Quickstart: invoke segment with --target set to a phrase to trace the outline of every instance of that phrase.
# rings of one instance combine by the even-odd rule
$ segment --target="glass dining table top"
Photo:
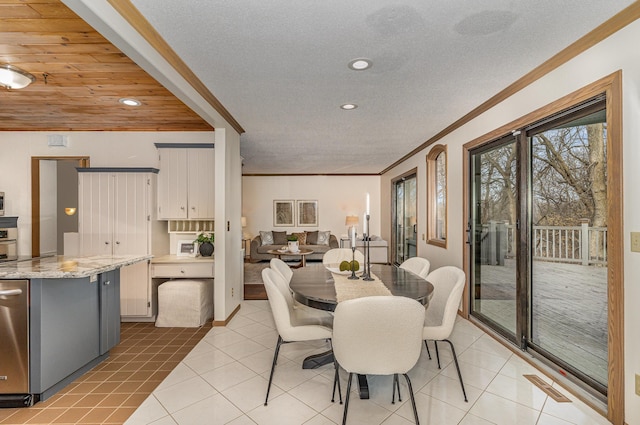
[[[294,298],[301,303],[322,310],[333,311],[337,303],[333,275],[321,263],[313,264],[307,263],[306,267],[293,270],[293,275],[290,283],[290,287],[294,294]],[[403,296],[414,299],[427,306],[433,291],[433,285],[421,277],[406,270],[391,265],[381,264],[371,264],[371,274],[379,278],[394,296]]]

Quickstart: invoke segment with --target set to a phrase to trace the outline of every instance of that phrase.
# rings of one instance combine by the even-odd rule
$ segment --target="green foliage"
[[[214,242],[214,233],[208,233],[204,232],[199,234],[194,242],[197,242],[201,244],[206,242],[210,242],[212,245]]]

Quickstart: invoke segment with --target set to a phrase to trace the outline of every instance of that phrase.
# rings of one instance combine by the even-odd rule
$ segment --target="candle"
[[[355,247],[356,245],[356,233],[355,226],[352,226],[351,229],[351,241],[352,247]]]
[[[369,215],[370,215],[370,196],[368,192],[366,195],[366,214]]]
[[[368,234],[368,226],[367,213],[364,214],[363,229],[363,234],[369,235]]]

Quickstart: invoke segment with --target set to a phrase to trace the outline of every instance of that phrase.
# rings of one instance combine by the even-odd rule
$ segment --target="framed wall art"
[[[295,225],[294,220],[294,200],[273,200],[273,212],[274,226],[279,227],[292,227]]]
[[[318,201],[314,200],[297,200],[297,225],[299,226],[318,227]]]

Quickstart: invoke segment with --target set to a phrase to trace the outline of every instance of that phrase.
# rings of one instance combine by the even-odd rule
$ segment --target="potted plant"
[[[287,238],[288,244],[288,248],[290,252],[298,252],[299,248],[298,243],[298,237],[295,235],[288,235]]]
[[[214,233],[203,232],[199,234],[194,242],[197,242],[199,245],[199,251],[200,255],[204,257],[213,255],[214,249]]]

